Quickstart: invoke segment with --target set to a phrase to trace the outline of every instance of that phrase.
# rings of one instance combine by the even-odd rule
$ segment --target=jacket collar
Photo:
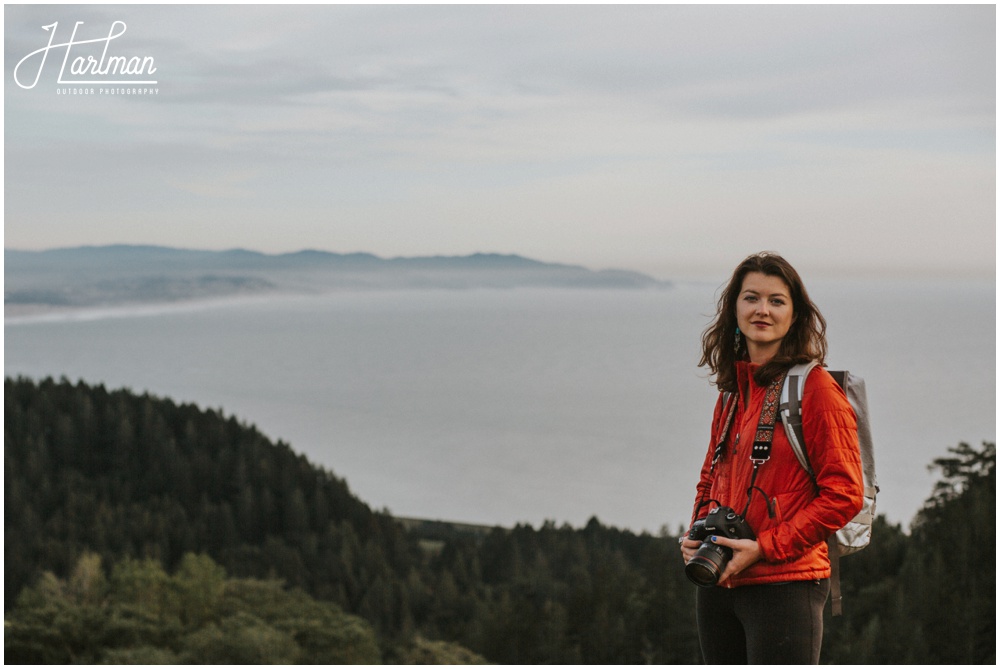
[[[740,360],[735,363],[736,367],[736,377],[739,388],[746,388],[752,385],[755,386],[757,385],[754,380],[754,375],[760,368],[762,364],[753,363],[748,360]]]

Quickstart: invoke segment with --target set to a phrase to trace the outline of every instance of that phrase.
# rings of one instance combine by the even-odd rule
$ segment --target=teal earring
[[[735,333],[734,342],[734,353],[738,354],[741,344],[741,332],[737,326]]]

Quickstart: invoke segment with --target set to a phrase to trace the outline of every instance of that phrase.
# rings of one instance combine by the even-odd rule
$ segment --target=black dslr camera
[[[742,516],[729,507],[720,506],[713,509],[704,518],[694,522],[689,532],[688,539],[704,542],[685,567],[685,572],[690,581],[701,587],[711,587],[716,585],[728,562],[733,556],[732,549],[710,542],[708,538],[714,535],[723,536],[733,539],[756,539],[755,534]]]

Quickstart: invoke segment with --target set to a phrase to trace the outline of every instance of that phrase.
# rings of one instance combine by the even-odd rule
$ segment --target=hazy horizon
[[[570,259],[554,260],[532,256],[514,251],[501,253],[487,250],[475,250],[468,253],[431,253],[419,255],[384,255],[364,249],[353,249],[345,250],[310,247],[295,248],[285,251],[270,251],[242,246],[220,246],[215,248],[149,243],[108,242],[108,243],[33,248],[5,246],[3,251],[28,252],[43,252],[90,248],[115,247],[149,247],[198,252],[220,252],[240,251],[260,254],[268,257],[293,255],[297,253],[308,252],[328,253],[338,255],[365,254],[384,260],[395,260],[440,257],[453,258],[486,255],[515,256],[548,264],[560,264],[581,267],[592,271],[611,270],[623,270],[636,272],[660,281],[699,281],[703,282],[724,281],[730,276],[724,267],[710,267],[700,270],[684,267],[677,272],[653,274],[637,268],[575,262]],[[838,277],[868,279],[901,279],[984,280],[996,278],[995,268],[983,271],[967,268],[946,269],[929,267],[888,268],[876,266],[847,268],[834,262],[824,265],[818,263],[811,268],[811,278],[826,279]]]
[[[996,276],[995,5],[691,6],[77,5],[6,5],[5,18],[5,247],[29,250],[86,245],[147,244],[210,250],[244,248],[275,255],[305,249],[395,257],[514,254],[547,262],[638,271],[658,278],[689,277],[722,280],[745,255],[764,249],[783,253],[804,275]],[[103,46],[112,57],[147,59],[154,83],[105,87]]]

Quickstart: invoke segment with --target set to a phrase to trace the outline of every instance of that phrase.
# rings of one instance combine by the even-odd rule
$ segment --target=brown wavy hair
[[[702,356],[698,366],[707,366],[715,377],[714,384],[722,391],[737,391],[735,362],[748,356],[744,337],[738,350],[734,349],[734,341],[737,328],[736,303],[746,275],[752,271],[781,278],[789,288],[793,309],[793,322],[788,332],[782,340],[777,354],[755,372],[755,382],[765,385],[793,365],[814,360],[824,365],[827,351],[826,322],[816,305],[811,301],[797,271],[782,256],[769,252],[761,252],[748,257],[737,267],[718,300],[716,317],[702,335]]]

